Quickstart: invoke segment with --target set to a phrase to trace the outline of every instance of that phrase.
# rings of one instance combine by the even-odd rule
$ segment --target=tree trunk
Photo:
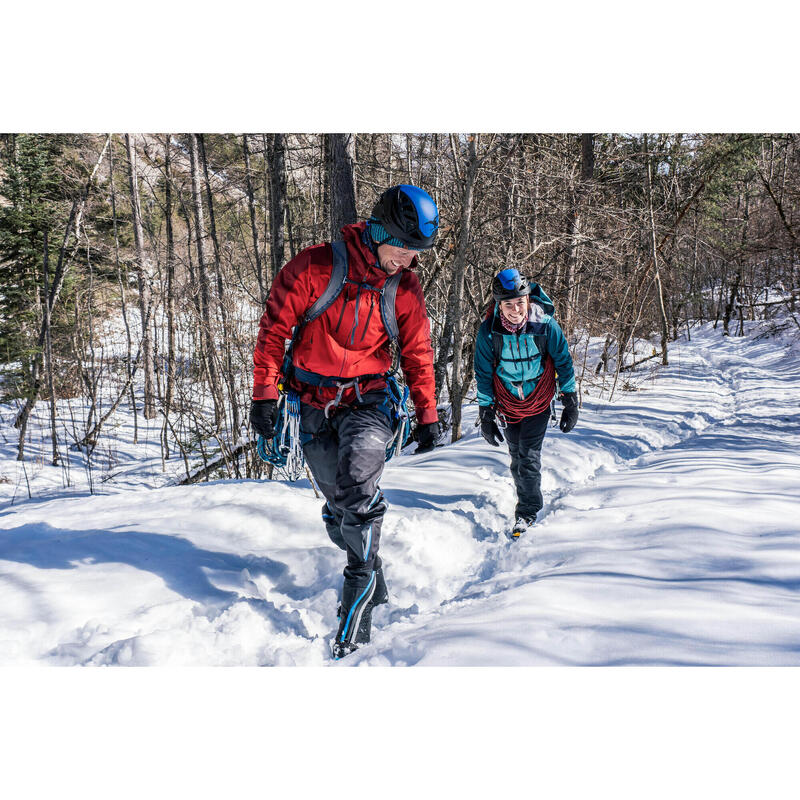
[[[203,340],[205,353],[204,364],[213,398],[215,413],[215,427],[219,428],[224,417],[221,398],[222,394],[216,367],[216,355],[210,311],[210,289],[207,268],[208,261],[206,252],[205,241],[206,234],[200,182],[200,172],[197,134],[189,134],[193,210],[195,221],[195,235],[198,257],[198,274],[201,336]]]
[[[502,190],[500,198],[500,210],[502,230],[502,241],[504,248],[504,259],[508,264],[513,263],[513,258],[515,239],[515,221],[518,213],[519,197],[517,185],[517,170],[515,164],[515,153],[518,149],[519,134],[503,135],[501,151],[504,160],[500,175],[500,179]]]
[[[222,343],[225,356],[225,367],[224,378],[229,391],[228,404],[231,408],[234,445],[239,439],[240,427],[239,407],[236,396],[235,384],[230,341],[231,331],[225,301],[225,297],[219,242],[216,230],[213,196],[209,175],[207,158],[203,134],[198,134],[199,153],[203,167],[208,203],[210,231],[212,239],[217,280],[217,290],[222,327]]]
[[[271,257],[272,271],[270,277],[270,283],[284,264],[285,258],[284,223],[286,208],[286,197],[287,191],[286,182],[285,147],[286,135],[281,133],[272,134],[272,140],[270,154],[270,173],[269,178]],[[265,294],[262,299],[267,299]]]
[[[153,351],[150,328],[150,318],[152,311],[150,264],[149,259],[145,256],[143,231],[136,165],[136,150],[130,134],[125,134],[125,139],[129,169],[129,179],[135,246],[137,257],[137,273],[139,296],[139,305],[142,328],[142,344],[141,351],[143,362],[144,386],[144,405],[143,414],[146,419],[153,419],[156,415],[155,383]]]
[[[459,235],[453,261],[452,284],[443,336],[446,342],[452,334],[451,404],[452,410],[452,442],[461,438],[461,413],[462,383],[465,376],[462,375],[462,355],[466,324],[464,302],[464,287],[467,252],[469,246],[475,185],[479,167],[476,146],[476,135],[471,135],[468,141],[468,159],[464,182],[459,228]],[[445,358],[438,366],[442,376],[445,372],[447,344],[439,352],[445,354]]]
[[[730,336],[729,326],[738,301],[744,270],[744,251],[747,239],[747,226],[749,211],[749,194],[745,188],[743,222],[739,255],[737,259],[737,269],[725,309],[723,320],[723,336]],[[743,324],[741,327],[743,332]]]
[[[646,181],[645,186],[647,197],[652,257],[657,304],[662,329],[661,334],[662,364],[668,365],[668,321],[664,303],[663,292],[659,267],[659,257],[654,216],[652,170],[647,134],[644,134],[643,140],[646,164]]]
[[[353,153],[355,134],[325,134],[327,158],[327,178],[329,193],[330,217],[330,232],[331,240],[338,240],[341,236],[341,228],[345,225],[355,223],[357,219],[355,195],[354,162]]]
[[[594,144],[593,140],[594,134],[590,133],[583,133],[581,136],[581,179],[584,181],[591,181],[594,177],[594,166],[595,162],[594,155]]]
[[[174,394],[175,374],[175,252],[174,232],[172,222],[172,188],[171,165],[171,135],[167,133],[165,145],[165,209],[167,242],[166,247],[166,283],[167,337],[168,335],[165,398],[165,415],[171,412]]]
[[[245,172],[245,181],[249,215],[250,219],[254,253],[256,279],[259,287],[259,297],[263,299],[266,295],[266,289],[264,281],[263,268],[259,249],[258,232],[256,218],[254,192],[251,177],[251,167],[247,134],[242,134],[242,146],[244,158]]]
[[[564,306],[560,313],[565,336],[569,337],[572,325],[573,311],[572,301],[575,283],[580,222],[580,212],[578,194],[570,178],[568,178],[567,195],[566,236],[564,274],[564,282],[562,294],[564,301]]]
[[[131,411],[133,415],[133,443],[138,444],[138,415],[132,378],[135,369],[134,364],[132,338],[127,312],[126,294],[128,281],[126,270],[124,275],[119,255],[120,248],[119,244],[118,225],[116,209],[116,196],[114,178],[114,166],[113,143],[109,152],[109,179],[113,230],[115,263],[120,293],[121,312],[126,334],[127,351],[126,366],[128,390],[130,394]],[[140,352],[136,355],[136,363],[139,364]]]
[[[51,332],[51,315],[49,305],[49,265],[48,234],[46,229],[43,235],[44,240],[43,261],[43,287],[44,293],[43,314],[43,322],[45,333],[45,368],[50,398],[51,439],[52,443],[52,466],[58,466],[59,459],[56,422],[57,424],[55,385],[53,371]]]

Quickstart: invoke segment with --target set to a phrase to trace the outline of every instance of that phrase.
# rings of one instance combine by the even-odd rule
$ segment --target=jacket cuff
[[[436,406],[432,407],[415,409],[416,413],[416,417],[418,424],[427,424],[439,421],[438,420],[438,412]]]
[[[276,385],[271,385],[254,387],[252,399],[255,400],[263,400],[267,399],[276,400],[279,398],[279,393]]]

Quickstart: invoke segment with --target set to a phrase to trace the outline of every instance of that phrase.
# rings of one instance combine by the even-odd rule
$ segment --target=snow
[[[671,347],[669,367],[653,364],[631,392],[617,390],[611,403],[588,390],[578,427],[567,436],[551,427],[542,452],[545,507],[533,532],[513,544],[503,534],[512,521],[514,498],[506,448],[490,449],[475,429],[476,407],[465,407],[462,440],[424,455],[402,454],[388,465],[381,485],[389,502],[381,543],[391,603],[375,610],[372,643],[338,663],[328,657],[344,557],[326,538],[320,517],[321,503],[310,484],[241,480],[177,487],[153,469],[136,472],[135,453],[126,480],[101,483],[99,495],[60,489],[40,466],[43,490],[24,502],[13,483],[0,486],[10,502],[0,513],[0,665],[303,665],[347,669],[354,666],[645,665],[800,665],[800,525],[797,487],[800,483],[800,353],[790,334],[760,337],[762,323],[745,338],[724,338],[708,325]],[[11,441],[4,446],[0,473],[16,469]]]

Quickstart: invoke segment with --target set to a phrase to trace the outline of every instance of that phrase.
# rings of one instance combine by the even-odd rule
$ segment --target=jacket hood
[[[555,310],[553,302],[537,283],[530,283],[530,295],[531,300],[541,306],[545,313],[551,316],[553,316]]]

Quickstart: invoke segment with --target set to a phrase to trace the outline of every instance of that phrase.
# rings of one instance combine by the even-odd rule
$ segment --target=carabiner
[[[332,410],[336,408],[340,403],[345,389],[355,386],[357,398],[360,403],[361,398],[358,386],[358,379],[355,378],[346,382],[336,382],[338,389],[336,397],[327,403],[324,408],[324,415],[326,419],[328,419]]]

